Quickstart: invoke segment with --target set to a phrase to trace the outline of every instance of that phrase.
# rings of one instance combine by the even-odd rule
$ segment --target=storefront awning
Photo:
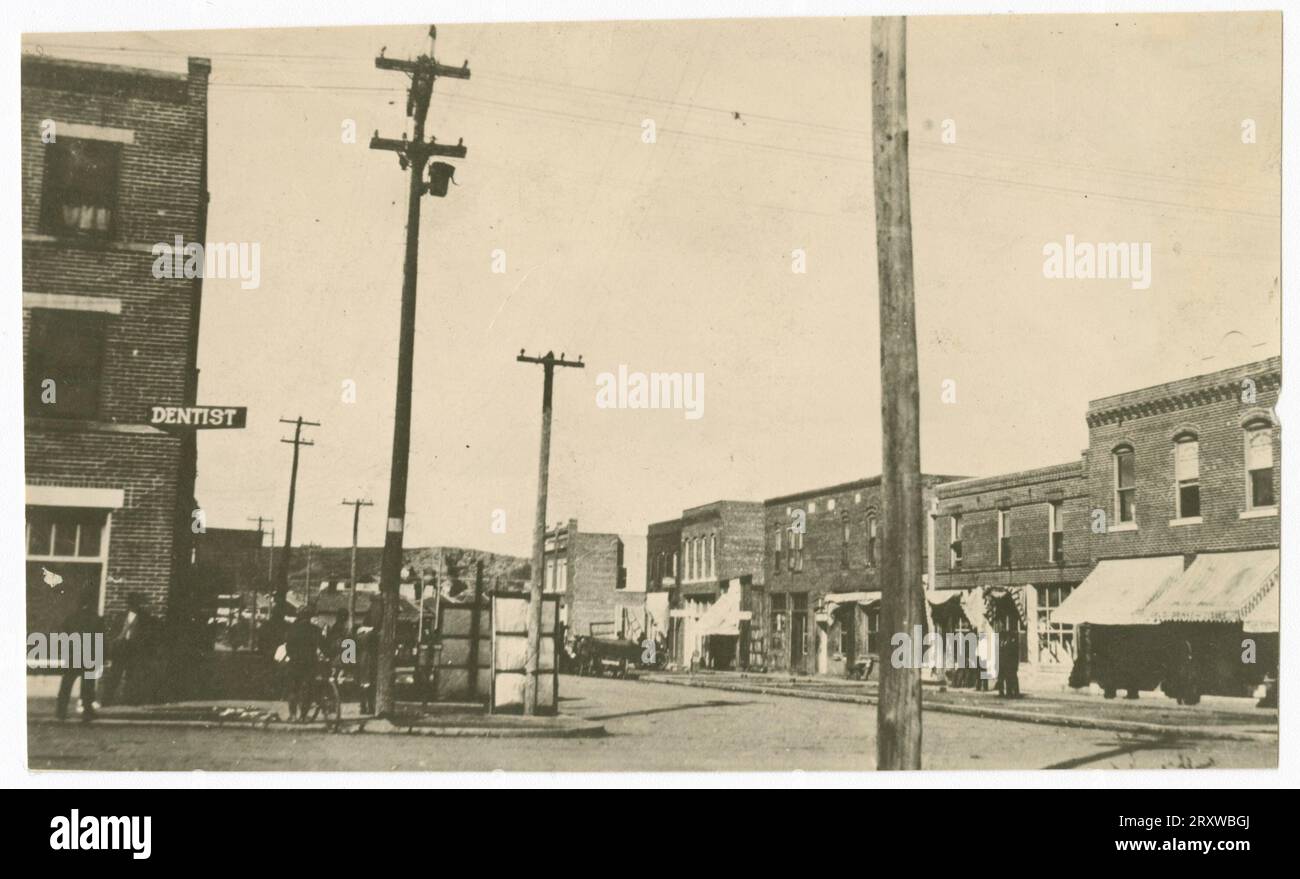
[[[881,591],[857,591],[853,592],[829,593],[824,596],[825,612],[833,614],[840,605],[855,604],[866,606],[879,602],[881,598]]]
[[[701,636],[726,635],[739,635],[739,623],[750,618],[750,613],[741,610],[741,590],[738,585],[733,584],[714,601],[700,617],[698,623],[697,634]]]
[[[1253,611],[1260,611],[1259,624],[1267,623],[1268,610],[1259,607],[1271,593],[1274,608],[1277,602],[1276,588],[1280,570],[1278,549],[1199,554],[1173,587],[1150,603],[1146,613],[1156,622],[1208,622],[1231,623],[1243,622]],[[1275,625],[1277,611],[1272,610]]]
[[[1147,612],[1149,606],[1174,586],[1183,574],[1183,557],[1178,555],[1116,560],[1103,560],[1052,614],[1053,622],[1068,624],[1125,625],[1157,623]]]

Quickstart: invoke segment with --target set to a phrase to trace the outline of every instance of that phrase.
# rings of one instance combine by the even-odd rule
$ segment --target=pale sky
[[[535,499],[541,370],[513,361],[520,348],[584,356],[589,368],[557,373],[548,519],[624,536],[630,583],[642,583],[645,526],[712,499],[759,499],[876,474],[881,470],[875,239],[870,153],[869,19],[440,26],[437,56],[446,65],[469,59],[473,79],[438,81],[428,133],[469,147],[447,199],[426,199],[423,215],[407,545],[454,544],[528,556]],[[1085,445],[1088,399],[1279,354],[1281,29],[1278,14],[994,17],[910,18],[908,83],[924,469],[981,476],[1073,459]],[[211,56],[209,241],[259,243],[261,288],[220,280],[205,283],[199,403],[248,406],[248,429],[200,434],[198,495],[210,526],[241,527],[259,513],[284,523],[290,453],[279,416],[321,421],[301,459],[295,538],[345,546],[352,515],[339,501],[361,493],[377,503],[362,515],[362,543],[381,544],[388,482],[407,178],[392,155],[367,149],[370,132],[396,137],[407,128],[402,75],[374,70],[376,52],[399,58],[424,50],[425,26],[388,27],[27,37],[49,54],[183,70],[185,54]],[[1083,242],[1150,242],[1152,286],[1135,291],[1128,281],[1045,279],[1043,246],[1071,235]],[[704,373],[705,415],[596,407],[597,375],[623,364],[631,371]],[[939,401],[943,380],[956,381],[957,403]],[[507,533],[491,532],[493,510],[506,511]],[[793,250],[806,251],[806,274],[791,272]],[[343,143],[344,120],[356,121],[357,144]],[[342,382],[356,381],[356,403],[342,402]],[[491,272],[495,249],[505,251],[507,272]],[[642,142],[644,119],[655,121],[656,143]],[[1242,143],[1243,120],[1254,120],[1255,143]]]

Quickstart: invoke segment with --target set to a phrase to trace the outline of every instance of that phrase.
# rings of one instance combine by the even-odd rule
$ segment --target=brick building
[[[883,539],[879,476],[773,498],[762,502],[764,548],[761,572],[767,592],[754,629],[765,644],[764,666],[800,674],[843,674],[862,666],[868,657],[877,655],[880,599],[879,564]],[[938,485],[961,477],[923,475],[923,502],[929,507]]]
[[[647,593],[668,592],[668,641],[672,663],[684,667],[693,662],[704,667],[729,668],[761,665],[764,647],[761,635],[756,635],[751,623],[755,607],[762,605],[763,510],[759,502],[717,501],[684,510],[680,518],[650,525],[647,540]]]
[[[624,634],[628,627],[628,616],[633,617],[635,627],[640,627],[645,593],[628,591],[623,542],[617,534],[582,532],[575,518],[548,531],[545,536],[544,575],[544,592],[560,595],[560,619],[568,634],[576,636]]]
[[[1055,611],[1090,572],[1089,503],[1083,459],[1025,471],[945,483],[936,487],[932,516],[930,618],[939,632],[956,632],[1015,626],[1020,633],[1021,660],[1041,669],[1069,674],[1075,654],[1074,629],[1053,620]]]
[[[1280,428],[1273,414],[1281,382],[1280,357],[1095,400],[1088,407],[1089,446],[1084,464],[1090,504],[1090,555],[1096,567],[1058,614],[1088,628],[1090,668],[1080,671],[1107,689],[1146,690],[1176,674],[1174,654],[1190,654],[1203,691],[1236,693],[1253,688],[1264,675],[1275,673],[1278,629]],[[1256,660],[1242,662],[1244,638],[1259,642]]]
[[[56,631],[83,591],[91,591],[110,620],[123,611],[127,593],[139,592],[154,615],[165,615],[183,600],[190,562],[195,466],[194,435],[165,432],[146,424],[149,405],[194,405],[201,279],[156,279],[153,246],[176,238],[202,243],[205,234],[208,60],[191,58],[187,74],[24,56],[21,71],[23,329],[27,530],[27,623],[29,630]]]

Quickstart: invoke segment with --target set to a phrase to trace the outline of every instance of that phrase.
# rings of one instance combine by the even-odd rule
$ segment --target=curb
[[[133,727],[208,730],[250,730],[281,733],[305,733],[351,735],[386,735],[461,738],[588,738],[605,736],[607,732],[603,724],[582,721],[551,727],[517,727],[412,725],[394,726],[389,722],[376,719],[346,719],[334,734],[323,724],[289,724],[282,721],[207,721],[166,719],[160,718],[123,719],[102,717],[85,724],[75,720],[62,721],[51,717],[29,718],[28,725],[83,727]]]
[[[927,703],[924,710],[986,719],[1162,736],[1168,738],[1183,738],[1259,742],[1278,742],[1277,733],[1244,731],[1201,726],[1177,727],[1141,721],[1077,717],[1070,715],[1018,711],[1011,709],[932,703]],[[785,687],[675,679],[653,676],[641,676],[640,682],[745,693],[817,700],[852,704],[875,705],[879,702],[876,697],[813,691],[797,692]]]

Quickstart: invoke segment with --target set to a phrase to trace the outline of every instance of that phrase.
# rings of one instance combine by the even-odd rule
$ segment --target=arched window
[[[1175,492],[1175,519],[1181,519],[1200,517],[1199,468],[1199,443],[1196,435],[1189,432],[1175,437],[1174,446]]]
[[[1254,509],[1272,507],[1277,503],[1274,489],[1273,444],[1273,424],[1263,419],[1249,421],[1244,427],[1245,433],[1245,464],[1247,487],[1247,509]]]
[[[878,521],[875,515],[873,514],[869,516],[867,525],[868,545],[868,564],[873,567],[879,563],[879,532]]]
[[[1136,507],[1136,471],[1134,450],[1131,446],[1122,445],[1115,448],[1113,454],[1114,514],[1118,523],[1136,523],[1135,513]]]

